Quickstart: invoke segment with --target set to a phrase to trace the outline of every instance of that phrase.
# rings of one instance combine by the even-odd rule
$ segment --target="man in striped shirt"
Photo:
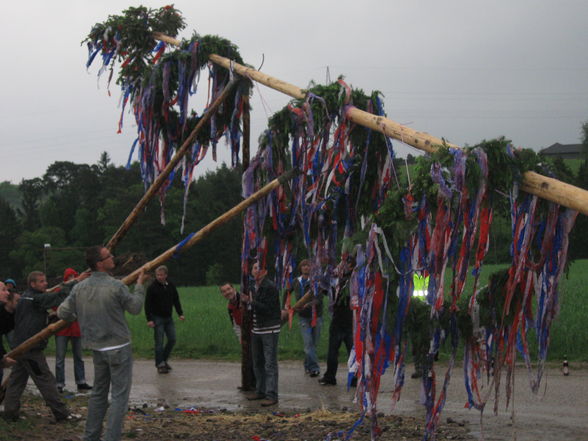
[[[242,294],[241,301],[251,305],[253,312],[252,346],[253,364],[256,380],[256,392],[246,398],[253,400],[263,400],[259,403],[265,407],[274,405],[278,403],[278,363],[277,356],[279,335],[281,324],[281,312],[278,288],[266,276],[267,272],[260,269],[259,263],[255,262],[252,267],[251,272],[254,282],[250,295]]]

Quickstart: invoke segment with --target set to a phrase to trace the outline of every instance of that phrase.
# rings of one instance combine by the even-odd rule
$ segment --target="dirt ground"
[[[174,370],[168,375],[157,374],[150,360],[139,360],[135,362],[133,388],[130,401],[130,408],[124,429],[123,440],[173,440],[232,441],[249,440],[260,441],[319,440],[332,441],[345,439],[359,417],[358,408],[353,402],[353,391],[341,386],[321,386],[312,378],[304,375],[299,362],[280,362],[280,401],[278,406],[268,409],[246,400],[238,390],[240,366],[235,363],[192,360],[178,360],[173,363]],[[526,369],[518,369],[513,409],[504,409],[504,397],[501,398],[498,415],[491,413],[493,403],[489,403],[481,428],[479,412],[464,409],[465,394],[461,369],[455,368],[437,440],[509,440],[526,441],[547,440],[588,441],[588,368],[573,366],[570,377],[562,376],[556,365],[546,372],[544,385],[538,397],[529,392]],[[35,385],[29,385],[23,401],[23,418],[17,423],[0,422],[0,440],[80,440],[85,422],[87,396],[65,392],[64,397],[73,413],[82,415],[79,421],[52,425],[50,413],[36,394]],[[424,409],[419,402],[420,381],[407,379],[400,401],[393,412],[390,405],[391,375],[383,377],[379,405],[378,423],[381,430],[380,440],[421,440],[423,433]],[[352,440],[370,440],[370,422],[367,418],[353,433]],[[73,369],[69,359],[66,368],[68,385],[73,385],[73,378],[68,378]],[[91,360],[87,360],[87,380],[92,381]],[[345,373],[342,365],[337,380],[342,384]],[[439,374],[444,372],[440,365]]]
[[[123,440],[142,440],[151,441],[168,440],[231,441],[326,440],[335,441],[345,439],[349,430],[357,420],[357,414],[349,412],[333,412],[325,410],[298,413],[293,411],[249,411],[231,412],[214,409],[196,408],[156,410],[152,407],[131,408],[124,426]],[[82,439],[86,411],[85,404],[86,399],[77,398],[69,403],[73,412],[80,412],[82,418],[79,422],[54,424],[50,423],[50,413],[38,397],[28,397],[26,405],[23,409],[25,417],[17,423],[0,422],[0,440],[64,441],[68,440],[77,441]],[[382,431],[380,440],[407,440],[414,441],[422,439],[422,427],[417,418],[383,415],[379,419],[379,426]],[[464,422],[452,422],[441,426],[437,440],[466,440],[475,439],[470,436]],[[370,440],[369,423],[358,427],[353,434],[352,440],[363,441]]]

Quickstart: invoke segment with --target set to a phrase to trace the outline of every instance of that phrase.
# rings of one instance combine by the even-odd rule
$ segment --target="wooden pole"
[[[245,95],[243,98],[243,139],[242,146],[243,144],[242,159],[242,168],[244,172],[248,168],[250,159],[250,110],[249,95]]]
[[[208,234],[228,221],[243,211],[248,207],[293,177],[298,173],[298,169],[292,169],[272,181],[225,213],[214,220],[197,232],[185,244],[178,244],[164,252],[159,256],[125,277],[121,280],[124,284],[129,285],[136,281],[141,271],[149,271],[158,266],[170,258],[175,254],[190,248],[202,239]],[[68,323],[63,320],[59,320],[28,339],[5,355],[6,357],[17,358],[41,341],[48,338],[56,332],[65,327]]]
[[[314,293],[310,291],[306,293],[293,305],[292,309],[297,312],[301,310],[305,307],[305,305],[312,301],[315,297]]]
[[[351,121],[379,132],[398,140],[418,149],[431,153],[444,146],[456,148],[461,148],[454,144],[448,143],[441,139],[402,125],[387,118],[375,115],[349,105],[346,115]],[[525,191],[582,213],[588,216],[588,191],[539,174],[534,172],[526,172],[523,177],[521,188]],[[281,92],[297,99],[305,99],[306,91],[290,84],[234,62],[213,53],[209,58],[214,63],[224,67]],[[180,41],[160,34],[154,34],[155,38],[173,44],[180,45]]]
[[[304,99],[306,96],[306,91],[296,86],[253,69],[236,63],[229,59],[215,54],[210,54],[209,60],[227,69],[232,70],[242,76],[249,78],[292,97],[300,99]],[[178,46],[182,43],[178,40],[160,33],[153,33],[154,38],[177,46]]]
[[[270,192],[290,179],[298,173],[298,169],[292,169],[272,181],[228,211],[211,222],[196,233],[184,244],[178,244],[163,253],[155,259],[147,263],[122,279],[122,282],[128,285],[134,282],[142,271],[149,271],[158,266],[176,254],[190,248],[218,227],[224,224]]]
[[[58,320],[58,321],[49,325],[44,329],[38,333],[26,340],[18,346],[10,351],[4,356],[14,359],[18,358],[42,341],[47,339],[54,334],[68,325],[69,323],[63,320]]]
[[[162,172],[158,176],[136,205],[123,223],[105,246],[107,248],[112,251],[117,245],[137,219],[140,213],[145,207],[151,199],[160,189],[176,166],[194,143],[197,135],[210,120],[218,108],[226,99],[231,91],[238,83],[240,79],[236,77],[228,83],[220,94],[207,109],[190,134],[176,152]]]

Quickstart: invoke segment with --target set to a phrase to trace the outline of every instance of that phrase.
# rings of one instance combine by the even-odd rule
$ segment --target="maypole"
[[[546,317],[538,331],[543,335],[537,377],[532,386],[534,391],[541,376],[551,322],[557,307],[556,287],[567,253],[567,236],[575,218],[574,209],[588,215],[588,192],[523,167],[515,171],[514,163],[521,158],[509,147],[500,161],[507,167],[504,171],[492,163],[492,176],[488,175],[489,162],[497,160],[496,147],[504,152],[505,143],[461,151],[459,147],[432,136],[401,125],[384,117],[376,97],[371,110],[362,110],[353,105],[352,90],[341,81],[341,93],[346,96],[339,114],[339,127],[335,132],[332,149],[339,158],[321,157],[318,163],[326,175],[303,183],[303,176],[291,187],[299,192],[288,197],[279,197],[259,214],[249,212],[250,221],[245,224],[257,241],[247,249],[255,249],[265,262],[269,244],[262,237],[261,218],[266,216],[281,239],[276,244],[276,270],[279,281],[287,287],[293,266],[293,254],[287,226],[303,221],[301,227],[309,252],[316,255],[313,278],[316,286],[327,274],[322,272],[332,244],[326,237],[336,233],[337,227],[326,227],[340,200],[349,206],[349,195],[361,199],[350,187],[353,171],[352,157],[363,156],[361,179],[353,183],[361,188],[368,170],[368,153],[340,147],[349,145],[349,121],[432,154],[429,179],[438,190],[437,200],[426,200],[434,194],[420,195],[422,187],[406,191],[403,201],[394,198],[390,204],[403,204],[406,220],[413,220],[418,213],[418,228],[411,233],[409,240],[390,254],[385,236],[375,224],[365,248],[357,244],[356,255],[362,256],[354,273],[355,286],[353,302],[356,314],[355,364],[359,366],[358,400],[363,410],[359,422],[366,414],[372,418],[372,439],[378,435],[375,405],[379,387],[379,378],[386,370],[389,361],[393,362],[395,379],[394,401],[398,399],[404,379],[404,356],[406,348],[402,331],[405,327],[408,313],[417,307],[411,304],[413,274],[416,270],[431,273],[428,302],[431,307],[428,331],[431,339],[424,382],[427,412],[425,439],[434,439],[441,412],[443,408],[460,335],[469,338],[467,348],[486,360],[485,364],[475,360],[464,368],[468,393],[479,394],[475,384],[468,383],[471,378],[490,366],[488,356],[469,335],[468,323],[479,321],[471,309],[467,316],[458,314],[457,304],[463,292],[470,253],[476,256],[476,279],[488,248],[488,236],[492,219],[495,184],[500,182],[502,194],[510,194],[515,208],[519,189],[570,209],[557,215],[561,239],[554,248],[551,236],[542,237],[543,226],[536,228],[526,227],[528,237],[536,237],[543,255],[551,249],[557,249],[557,259],[547,258],[556,269],[554,284],[544,289],[548,311],[540,313]],[[316,171],[303,158],[307,155],[315,155],[315,146],[327,144],[329,129],[322,132],[316,121],[319,111],[311,106],[322,96],[319,90],[307,91],[211,53],[209,59],[215,63],[291,96],[297,100],[288,107],[296,126],[284,134],[275,125],[267,133],[264,149],[271,153],[259,154],[250,173],[282,169],[285,165],[275,141],[289,137],[292,143],[291,164],[301,164],[304,177]],[[499,378],[501,366],[506,365],[510,379],[514,368],[514,337],[518,331],[525,335],[529,320],[521,319],[510,324],[500,303],[492,306],[502,318],[502,324],[484,323],[485,335],[501,342],[498,350],[496,346],[484,349],[498,362],[493,378]],[[451,339],[452,357],[438,397],[433,362],[444,334]],[[530,284],[520,285],[524,280],[555,270],[536,265],[532,268],[512,270],[508,285],[509,293],[516,289],[527,293],[524,302],[528,303]],[[304,200],[313,200],[322,188],[326,202],[335,201],[332,211],[310,203],[310,213],[318,208],[323,214],[314,218],[306,210]],[[388,189],[394,168],[378,166],[380,194]],[[445,302],[444,275],[452,271],[451,303]],[[344,237],[350,240],[356,213],[348,210]],[[519,251],[517,265],[535,251],[529,247]],[[312,243],[308,236],[311,223],[318,231],[318,240]],[[533,219],[526,215],[529,205],[524,205],[517,212],[522,219]],[[481,176],[479,188],[471,187],[472,174]],[[469,404],[483,410],[485,402],[471,399]],[[159,34],[155,36],[175,45],[174,41]],[[341,195],[326,193],[329,187],[339,191]],[[284,210],[290,203],[293,208],[289,217]],[[496,178],[496,171],[509,176],[504,179]],[[380,199],[373,205],[376,210],[383,204]],[[516,314],[522,316],[524,311],[517,305]],[[280,157],[277,161],[271,152],[274,148]],[[328,128],[333,120],[331,115],[326,117]],[[510,381],[507,387],[507,402],[510,395]],[[387,332],[393,322],[395,333]],[[394,286],[398,286],[398,296],[394,295]],[[476,304],[475,291],[470,302]],[[494,334],[497,325],[501,334]]]
[[[449,143],[443,139],[413,129],[382,116],[373,114],[349,105],[345,112],[345,116],[351,121],[364,127],[378,132],[425,152],[432,153],[442,147],[455,148],[460,148],[459,146]],[[522,190],[588,215],[588,191],[529,170],[524,175],[521,188]],[[219,55],[212,54],[208,57],[212,62],[227,69],[233,70],[238,74],[297,99],[306,99],[306,90],[251,68],[242,65]],[[158,33],[154,33],[154,38],[179,46],[180,40]]]
[[[195,120],[188,115],[187,99],[194,86],[200,68],[211,62],[213,98],[234,74],[262,83],[296,99],[271,118],[260,147],[243,176],[243,202],[230,212],[231,217],[244,210],[243,275],[247,275],[246,260],[255,253],[265,267],[273,261],[278,286],[289,288],[297,258],[304,253],[312,258],[311,281],[313,295],[331,291],[344,263],[356,261],[348,286],[355,327],[353,372],[359,379],[356,395],[362,412],[357,424],[371,417],[372,440],[379,435],[376,406],[381,376],[391,367],[394,377],[393,402],[399,398],[404,379],[407,329],[427,336],[423,382],[426,411],[425,440],[434,440],[460,338],[465,339],[466,357],[464,372],[469,406],[483,411],[487,398],[481,396],[476,380],[495,363],[493,377],[497,399],[501,369],[507,370],[507,404],[511,392],[516,345],[521,343],[524,360],[531,369],[526,335],[532,323],[539,340],[538,369],[531,389],[537,390],[548,347],[550,326],[558,308],[557,285],[567,258],[568,236],[578,210],[588,215],[588,192],[536,173],[543,170],[535,159],[514,149],[504,140],[485,142],[473,148],[461,149],[440,139],[404,126],[386,118],[378,92],[368,96],[348,86],[341,77],[336,83],[305,90],[240,64],[234,45],[215,38],[197,37],[181,42],[172,37],[184,22],[170,6],[155,12],[132,7],[124,18],[114,17],[105,25],[98,26],[90,35],[90,61],[101,52],[105,68],[116,55],[122,62],[121,84],[125,99],[131,99],[139,130],[141,172],[146,183],[153,182]],[[488,248],[488,239],[497,200],[505,195],[509,199],[513,238],[511,268],[499,279],[492,280],[488,288],[463,295],[470,307],[459,308],[472,261],[475,286]],[[247,113],[247,100],[235,94],[233,109],[210,119],[210,133],[192,147],[192,168],[202,157],[202,146],[215,145],[222,133],[231,133],[233,159],[238,159],[241,116]],[[390,137],[429,153],[420,159],[409,187],[403,189],[394,166],[394,151]],[[148,270],[195,243],[223,222],[220,218],[122,280],[131,284],[141,270]],[[125,39],[123,22],[143,23],[148,15],[156,25],[133,37],[139,56],[120,49]],[[440,390],[436,390],[435,357],[444,338],[451,340],[451,359]],[[414,273],[430,276],[426,302],[419,304],[412,299]],[[533,295],[538,299],[537,321],[532,320]],[[181,47],[176,53],[165,54],[166,43]],[[140,79],[145,59],[155,65]],[[446,274],[453,282],[446,293]],[[151,54],[156,39],[162,43]],[[216,124],[223,117],[222,130]]]

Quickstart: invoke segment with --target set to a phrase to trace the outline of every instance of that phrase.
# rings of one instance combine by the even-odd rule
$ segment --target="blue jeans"
[[[303,340],[305,356],[304,363],[305,372],[319,372],[320,370],[316,349],[319,342],[322,323],[322,317],[317,318],[316,326],[313,328],[311,325],[312,319],[310,318],[299,317],[299,324]]]
[[[154,332],[155,346],[155,363],[157,367],[167,361],[176,342],[175,326],[172,317],[164,317],[154,316],[153,320],[155,324]],[[164,334],[168,338],[164,348]]]
[[[74,363],[74,371],[75,381],[78,385],[86,383],[85,376],[85,369],[82,357],[81,337],[59,336],[55,336],[55,343],[56,356],[55,363],[55,372],[57,384],[58,387],[65,387],[65,360],[68,341],[71,341],[72,352]]]
[[[132,346],[129,344],[121,348],[107,351],[93,351],[94,371],[94,386],[88,404],[88,412],[84,437],[84,441],[99,441],[102,431],[102,425],[108,409],[108,416],[104,441],[120,441],[122,428],[127,411],[128,402],[132,381]],[[108,396],[111,389],[111,402],[109,407]]]
[[[271,334],[252,334],[252,347],[253,365],[256,382],[256,393],[263,395],[269,399],[278,400],[278,362],[277,357],[279,333],[273,333]]]

